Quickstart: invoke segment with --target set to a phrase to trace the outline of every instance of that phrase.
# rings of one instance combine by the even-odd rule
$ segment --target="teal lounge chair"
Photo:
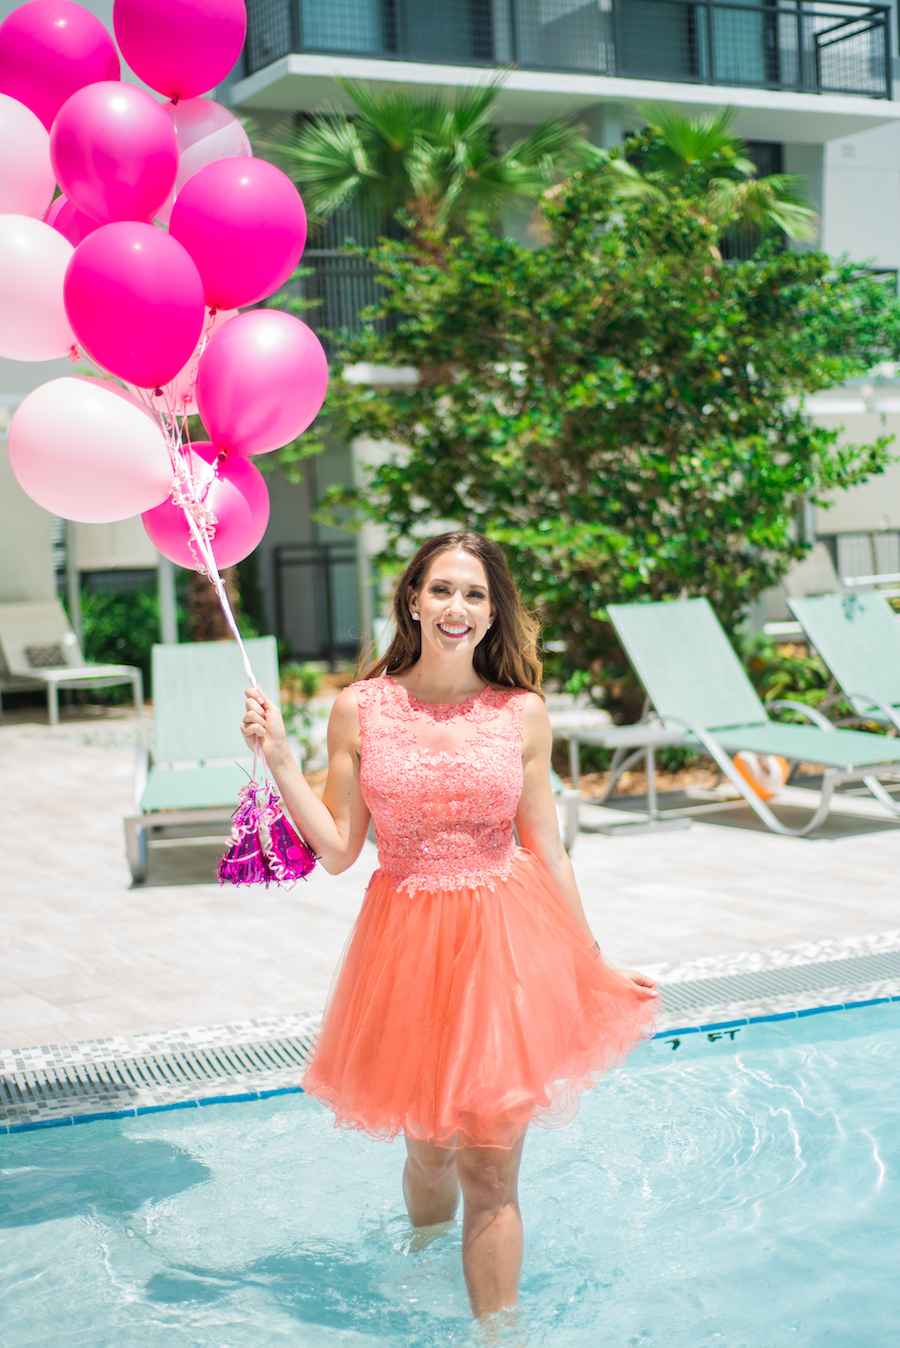
[[[243,692],[247,681],[237,646],[234,641],[154,646],[152,659],[155,743],[152,757],[147,749],[137,751],[134,813],[124,819],[127,859],[136,884],[146,877],[148,848],[208,844],[227,841],[228,829],[209,829],[230,821],[237,804],[238,790],[247,781],[252,762],[239,728],[244,708]],[[266,637],[245,642],[252,667],[265,692],[275,701],[280,696],[276,638]]]
[[[788,604],[856,713],[852,720],[874,722],[900,733],[900,622],[885,598],[873,593],[834,595],[788,600]],[[886,800],[884,788],[874,779],[865,781],[869,789],[884,804],[894,804]]]
[[[826,818],[836,786],[847,782],[900,774],[900,741],[862,732],[837,729],[821,713],[800,703],[783,700],[768,704],[770,709],[794,709],[813,723],[812,727],[771,721],[706,599],[609,606],[609,617],[658,715],[666,725],[685,728],[687,742],[703,748],[768,828],[785,836],[805,836]],[[733,754],[743,750],[820,764],[825,768],[820,802],[807,823],[800,829],[787,828],[749,786],[731,762]],[[900,807],[885,794],[881,803],[898,815]]]

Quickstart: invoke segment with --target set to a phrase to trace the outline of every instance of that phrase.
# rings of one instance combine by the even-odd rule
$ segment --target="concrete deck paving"
[[[319,1010],[377,858],[369,843],[358,862],[340,878],[319,870],[294,889],[221,889],[211,880],[220,849],[201,847],[154,854],[147,884],[133,889],[124,854],[122,816],[131,808],[134,744],[148,732],[148,718],[109,716],[78,721],[71,713],[56,730],[41,724],[0,725],[0,912],[0,1050],[284,1016]],[[900,927],[900,826],[874,804],[846,800],[812,839],[786,839],[767,833],[746,808],[701,817],[684,831],[616,837],[582,832],[572,857],[590,920],[603,949],[613,962],[657,969],[681,961],[883,932]],[[789,810],[810,794],[794,790]]]

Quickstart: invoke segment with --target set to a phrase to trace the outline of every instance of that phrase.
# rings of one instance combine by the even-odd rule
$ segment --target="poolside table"
[[[655,751],[659,748],[683,745],[687,742],[685,731],[644,723],[625,726],[605,725],[566,728],[562,717],[553,726],[554,738],[568,739],[573,793],[579,790],[580,774],[579,745],[584,744],[625,752],[625,761],[616,767],[605,796],[601,798],[601,804],[608,800],[618,778],[630,762],[641,756],[646,758],[647,786],[647,814],[633,822],[621,822],[592,826],[591,830],[614,836],[623,834],[687,828],[692,821],[687,816],[667,817],[659,812],[655,778]]]

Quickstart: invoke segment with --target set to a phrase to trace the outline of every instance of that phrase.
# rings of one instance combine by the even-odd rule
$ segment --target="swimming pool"
[[[887,1348],[900,1317],[897,1082],[900,1077],[900,1002],[785,1021],[655,1040],[585,1100],[576,1122],[561,1131],[533,1130],[526,1145],[521,1187],[527,1240],[520,1325],[496,1341],[541,1348],[779,1348],[784,1345]],[[188,1348],[330,1348],[333,1344],[418,1348],[485,1343],[469,1322],[455,1227],[420,1251],[413,1247],[398,1188],[403,1144],[387,1146],[333,1130],[328,1113],[302,1095],[259,1102],[213,1106],[6,1136],[0,1143],[0,1337],[5,1348],[82,1343],[93,1348],[166,1345]]]

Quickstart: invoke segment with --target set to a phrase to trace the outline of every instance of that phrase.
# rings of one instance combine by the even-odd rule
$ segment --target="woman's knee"
[[[470,1207],[496,1210],[508,1203],[516,1201],[518,1160],[507,1153],[497,1154],[497,1148],[488,1152],[466,1149],[459,1153],[457,1159],[457,1170],[465,1202]]]
[[[451,1150],[439,1147],[432,1143],[415,1141],[407,1138],[408,1165],[413,1172],[426,1183],[430,1185],[437,1185],[445,1181],[455,1168],[455,1153]]]

